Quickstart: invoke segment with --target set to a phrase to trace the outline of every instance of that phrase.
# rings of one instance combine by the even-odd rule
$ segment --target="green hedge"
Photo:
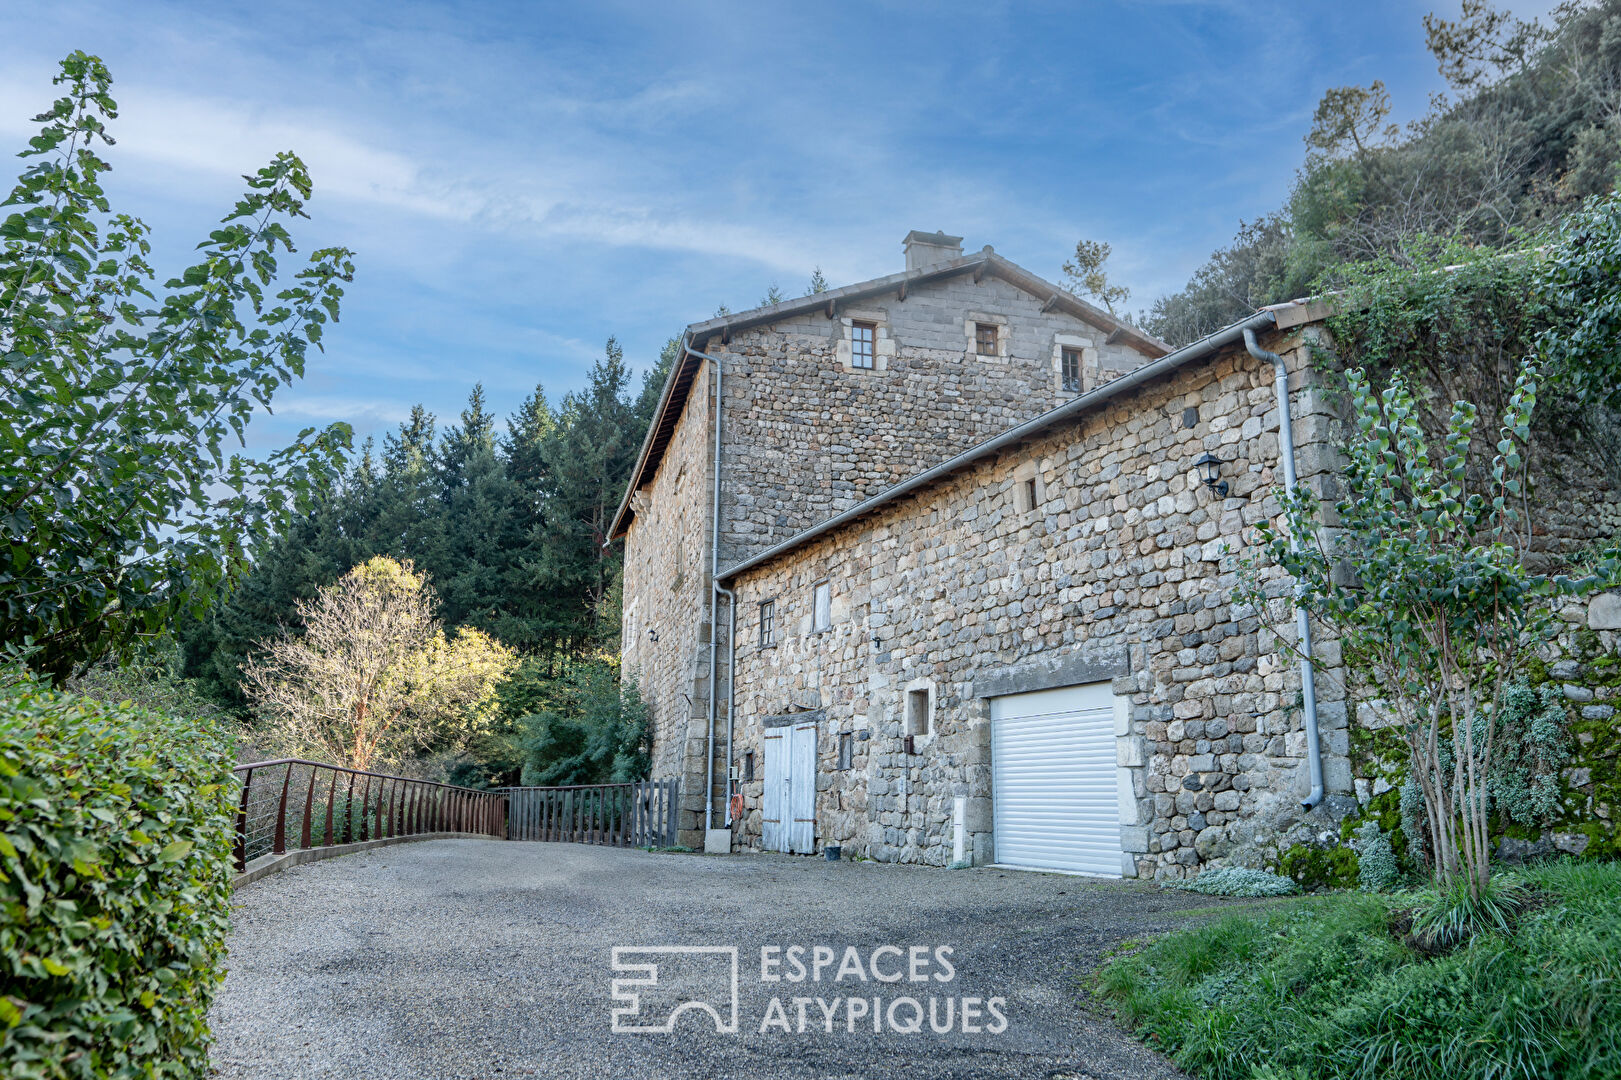
[[[235,792],[230,741],[210,724],[51,691],[31,680],[0,679],[0,1010],[0,1077],[201,1077],[207,1072],[207,1010],[223,974],[232,869],[230,855]]]

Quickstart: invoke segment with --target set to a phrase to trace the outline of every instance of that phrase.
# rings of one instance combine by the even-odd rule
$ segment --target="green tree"
[[[1382,81],[1374,80],[1370,87],[1351,86],[1332,88],[1325,92],[1314,113],[1312,126],[1305,139],[1308,146],[1333,157],[1352,149],[1357,156],[1364,158],[1381,143],[1395,139],[1399,132],[1393,125],[1383,126],[1391,107],[1388,93]]]
[[[549,478],[535,556],[524,563],[533,588],[564,601],[562,633],[569,649],[577,650],[616,640],[620,614],[613,606],[620,569],[620,552],[608,543],[608,529],[646,430],[646,421],[636,414],[627,393],[629,375],[618,342],[610,337],[603,357],[593,366],[586,390],[563,397],[554,431],[542,450]]]
[[[1104,267],[1111,253],[1110,244],[1085,240],[1077,241],[1074,256],[1062,266],[1068,288],[1073,292],[1094,297],[1113,315],[1116,303],[1123,303],[1131,296],[1128,288],[1110,283]]]
[[[516,659],[508,648],[476,629],[463,628],[448,636],[437,619],[434,590],[411,563],[378,556],[357,567],[298,607],[302,632],[285,631],[261,644],[244,668],[244,687],[257,708],[255,734],[287,754],[341,763],[359,770],[397,761],[435,745],[459,750],[488,727],[496,704],[495,688]]]
[[[646,778],[650,765],[651,724],[649,714],[632,680],[620,680],[617,662],[599,656],[574,666],[563,679],[549,682],[546,706],[517,720],[522,785],[557,785],[636,781]]]
[[[182,613],[199,611],[248,565],[248,551],[309,504],[337,470],[350,438],[347,424],[301,432],[294,444],[258,458],[226,451],[226,439],[240,440],[256,409],[303,372],[309,345],[318,346],[353,270],[347,249],[319,249],[287,280],[278,259],[294,250],[286,223],[301,215],[312,184],[300,160],[286,152],[248,178],[248,191],[201,245],[201,259],[155,291],[147,228],[138,218],[112,211],[99,177],[110,168],[93,146],[111,143],[104,124],[117,115],[109,72],[99,59],[77,51],[63,61],[56,82],[66,90],[37,120],[40,129],[20,156],[34,160],[0,206],[9,211],[0,225],[0,352],[6,369],[0,397],[0,512],[10,556],[0,579],[0,637],[32,646],[29,663],[59,682],[108,652],[124,652],[140,636],[162,634]]]

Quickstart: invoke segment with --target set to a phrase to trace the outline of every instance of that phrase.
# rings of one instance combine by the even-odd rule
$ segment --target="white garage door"
[[[1122,868],[1118,810],[1117,777],[1112,693],[1107,682],[991,698],[995,858],[999,864],[1120,876]]]

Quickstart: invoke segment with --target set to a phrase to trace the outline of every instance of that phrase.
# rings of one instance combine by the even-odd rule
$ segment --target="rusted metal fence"
[[[293,850],[440,832],[476,833],[500,838],[506,836],[506,796],[498,791],[481,791],[433,782],[345,768],[301,759],[279,759],[238,766],[234,771],[243,781],[236,824],[235,865],[240,872],[256,857]]]
[[[614,846],[641,847],[672,846],[676,844],[676,817],[679,800],[679,781],[670,779],[623,784],[550,787],[516,787],[503,789],[508,799],[507,838],[515,840],[561,841]]]

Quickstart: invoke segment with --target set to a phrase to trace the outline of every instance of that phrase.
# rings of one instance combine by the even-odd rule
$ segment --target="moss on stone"
[[[1308,892],[1328,888],[1349,888],[1358,885],[1359,871],[1358,855],[1350,847],[1342,845],[1327,847],[1303,843],[1293,845],[1282,853],[1278,861],[1278,873],[1293,880]]]

